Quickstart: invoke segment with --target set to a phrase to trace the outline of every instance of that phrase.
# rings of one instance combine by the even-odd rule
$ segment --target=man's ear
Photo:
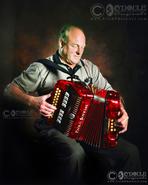
[[[59,47],[62,48],[64,47],[65,43],[61,38],[59,41]]]

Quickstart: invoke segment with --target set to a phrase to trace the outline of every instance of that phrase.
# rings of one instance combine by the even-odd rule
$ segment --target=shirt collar
[[[66,64],[62,62],[61,63],[60,57],[60,53],[59,55],[58,49],[55,54],[53,56],[53,60],[56,64],[60,64],[66,66],[68,68],[70,67]],[[77,69],[77,70],[83,66],[83,62],[81,59],[78,65],[77,63],[76,66],[72,69]]]

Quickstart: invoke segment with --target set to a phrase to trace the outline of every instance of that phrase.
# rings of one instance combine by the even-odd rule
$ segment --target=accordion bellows
[[[56,84],[53,91],[52,90],[51,96],[47,101],[57,107],[57,109],[52,116],[48,118],[48,124],[51,125],[51,124],[57,129],[69,137],[74,139],[88,147],[96,149],[105,148],[115,147],[117,145],[118,135],[118,129],[116,123],[120,109],[120,97],[119,93],[114,91],[108,90],[96,90],[95,93],[87,86],[80,82],[74,81],[63,80],[59,80]]]

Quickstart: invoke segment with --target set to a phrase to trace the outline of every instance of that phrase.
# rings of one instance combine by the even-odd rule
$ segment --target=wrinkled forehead
[[[84,46],[86,45],[86,39],[84,33],[82,32],[83,31],[77,28],[73,28],[69,31],[68,36],[68,42],[72,42],[72,43]]]

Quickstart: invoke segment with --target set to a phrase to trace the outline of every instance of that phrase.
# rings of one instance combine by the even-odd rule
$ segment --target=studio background
[[[104,2],[94,0],[85,2],[85,0],[75,1],[71,1],[65,0],[61,1],[55,0],[48,1],[50,0],[10,1],[6,0],[1,2],[0,11],[0,63],[0,92],[1,106],[0,153],[1,168],[2,172],[5,172],[6,177],[13,174],[15,168],[15,164],[21,165],[28,169],[26,155],[27,151],[26,152],[27,147],[21,139],[19,134],[19,130],[15,130],[14,122],[21,124],[22,119],[13,120],[5,118],[4,114],[6,110],[10,111],[13,109],[4,106],[3,91],[6,85],[31,63],[37,59],[46,57],[55,52],[57,48],[57,38],[58,32],[62,25],[66,23],[76,24],[82,27],[86,33],[87,45],[83,58],[87,58],[99,66],[101,71],[115,89],[121,92],[121,93],[124,98],[127,111],[129,115],[129,126],[128,130],[123,136],[131,142],[137,145],[140,151],[143,171],[147,171],[148,167],[147,156],[148,156],[147,143],[147,132],[148,128],[147,117],[147,67],[148,31],[147,26],[148,20],[110,20],[94,19],[91,10],[92,7],[98,3],[102,3],[104,5]],[[105,3],[111,3],[130,4],[130,2],[141,5],[146,3],[143,1],[110,1],[105,1]]]

